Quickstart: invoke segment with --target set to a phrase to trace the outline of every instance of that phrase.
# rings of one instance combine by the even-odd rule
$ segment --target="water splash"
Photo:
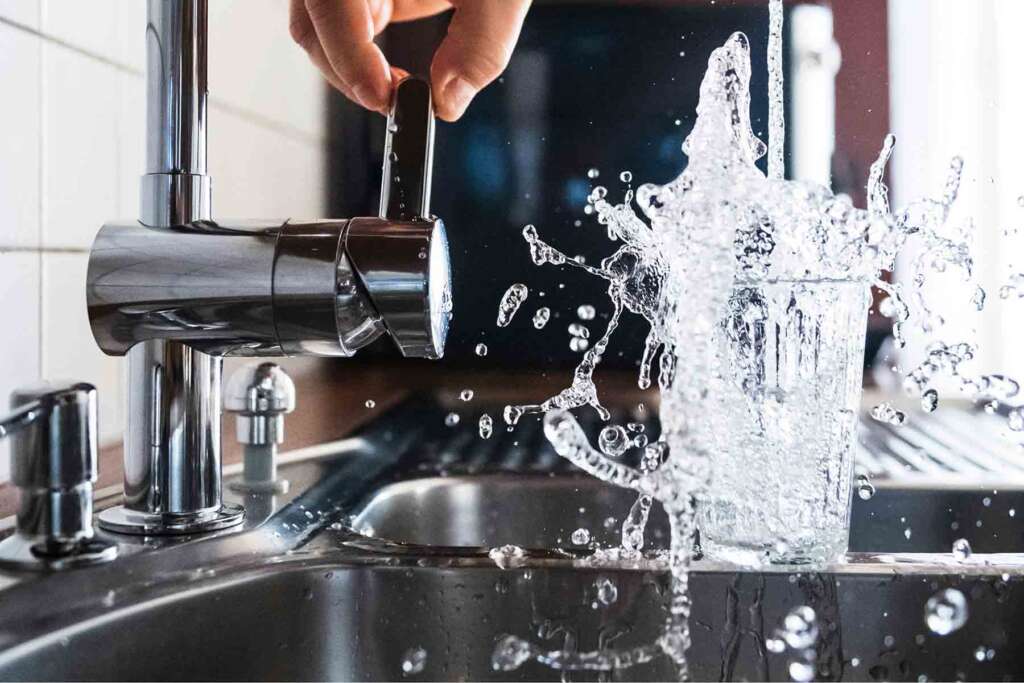
[[[499,304],[497,323],[497,327],[507,327],[510,323],[522,304],[528,296],[528,289],[525,284],[518,283],[510,286],[503,296]]]
[[[716,344],[721,335],[763,329],[769,305],[788,306],[790,301],[768,302],[758,283],[854,283],[866,312],[869,287],[875,285],[887,294],[881,311],[892,319],[897,345],[904,345],[907,326],[936,330],[943,322],[923,291],[934,273],[959,272],[966,281],[974,282],[969,233],[948,220],[960,186],[964,161],[954,157],[941,193],[893,212],[883,175],[897,141],[887,135],[867,178],[867,207],[857,209],[850,198],[813,183],[784,180],[781,48],[782,0],[770,0],[770,149],[752,133],[750,118],[750,58],[747,37],[737,32],[709,56],[693,129],[682,145],[689,162],[680,176],[662,187],[650,184],[626,190],[622,203],[612,203],[605,187],[594,187],[587,208],[618,248],[596,266],[571,257],[545,241],[533,224],[522,230],[533,264],[573,267],[605,281],[612,310],[604,332],[582,357],[567,388],[539,403],[505,407],[505,419],[511,425],[527,414],[544,413],[544,432],[558,454],[593,476],[639,494],[622,527],[623,553],[640,553],[644,528],[653,500],[660,501],[670,521],[671,595],[664,633],[654,646],[586,653],[550,652],[510,635],[495,650],[495,668],[508,671],[531,659],[562,669],[614,669],[632,665],[661,652],[676,662],[681,679],[687,677],[686,651],[690,645],[688,575],[695,530],[694,500],[702,500],[710,488],[712,465],[708,453],[725,426],[755,442],[777,428],[791,444],[826,427],[837,442],[851,445],[856,416],[845,400],[859,396],[858,384],[836,369],[851,366],[855,345],[820,372],[842,385],[831,394],[816,394],[819,378],[795,376],[789,388],[753,392],[764,372],[756,360],[763,352],[724,358]],[[619,449],[593,448],[570,410],[591,407],[603,421],[610,418],[592,378],[624,313],[639,315],[651,325],[640,360],[638,386],[650,388],[656,372],[662,403],[662,432],[649,466],[631,467],[618,460]],[[939,376],[961,377],[964,391],[976,396],[1013,391],[1011,383],[964,374],[960,366],[974,356],[974,346],[961,342],[935,342],[924,361],[907,374],[906,392],[937,406],[937,393],[925,395]],[[852,457],[822,469],[807,485],[826,483],[834,500],[849,500]],[[911,266],[911,292],[881,279],[910,241],[920,248]],[[800,328],[794,338],[828,334],[824,323],[815,328],[815,313],[830,305],[792,302]],[[900,425],[907,417],[891,405],[883,404],[871,411],[876,419]],[[797,661],[797,676],[813,675],[813,662]],[[755,348],[755,338],[733,338],[737,348]],[[755,164],[769,151],[767,177]],[[974,285],[970,289],[976,308],[984,305]],[[867,499],[874,489],[867,481],[859,489]],[[817,468],[817,458],[791,457]],[[743,395],[744,401],[723,401],[722,395]],[[739,516],[737,525],[759,522]],[[843,405],[834,405],[833,396],[843,396]],[[777,425],[789,415],[793,424]]]

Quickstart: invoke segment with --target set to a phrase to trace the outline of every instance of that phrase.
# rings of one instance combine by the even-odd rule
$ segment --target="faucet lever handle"
[[[397,85],[388,119],[384,156],[379,217],[394,220],[430,219],[430,202],[435,124],[430,83],[422,78],[408,76]]]

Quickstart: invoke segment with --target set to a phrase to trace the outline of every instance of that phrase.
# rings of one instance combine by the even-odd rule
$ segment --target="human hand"
[[[480,90],[498,77],[508,64],[531,0],[290,0],[290,31],[293,38],[307,53],[329,82],[349,98],[368,109],[386,114],[395,84],[406,74],[402,70],[390,65],[373,40],[390,22],[412,20],[436,14],[454,7],[455,11],[447,35],[435,54],[431,68],[431,81],[436,115],[447,121],[457,120]]]

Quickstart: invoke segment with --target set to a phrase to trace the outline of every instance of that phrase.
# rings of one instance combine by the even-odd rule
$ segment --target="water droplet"
[[[1015,408],[1008,413],[1007,422],[1009,429],[1018,432],[1024,431],[1024,408]]]
[[[503,295],[499,305],[497,320],[498,327],[507,327],[510,323],[522,304],[528,296],[528,289],[525,284],[518,283],[510,286]]]
[[[569,345],[570,349],[574,352],[581,353],[585,351],[589,348],[589,344],[588,340],[580,337],[571,337]]]
[[[874,496],[876,489],[870,481],[867,475],[862,474],[857,477],[856,484],[856,488],[859,498],[863,500],[869,500]]]
[[[873,407],[870,412],[871,417],[877,421],[894,425],[899,426],[905,423],[906,419],[906,415],[892,406],[889,402],[883,402]]]
[[[622,171],[619,177],[621,182],[626,183],[631,183],[633,178],[631,171]]]
[[[612,580],[607,577],[599,577],[596,582],[597,598],[600,603],[606,606],[610,605],[616,602],[618,595],[617,585]]]
[[[776,654],[780,654],[784,652],[786,647],[785,641],[780,638],[767,638],[765,642],[766,648],[769,652]]]
[[[594,319],[596,315],[596,310],[594,306],[587,304],[582,304],[577,309],[577,315],[580,320],[589,321]]]
[[[445,420],[445,425],[449,427],[453,427],[457,426],[460,422],[460,415],[454,412],[451,412],[446,415]]]
[[[534,649],[531,644],[513,635],[506,635],[496,643],[491,662],[494,671],[513,671],[517,669],[534,656]]]
[[[493,432],[493,421],[490,415],[485,414],[480,417],[478,424],[479,436],[484,439],[489,439]]]
[[[601,451],[607,455],[614,457],[620,456],[628,449],[631,439],[623,427],[616,425],[610,425],[603,428],[599,435],[598,444]]]
[[[506,405],[503,411],[503,416],[505,423],[511,426],[517,424],[524,413],[523,409],[517,406],[510,405]]]
[[[568,327],[568,331],[570,335],[584,339],[589,339],[590,335],[589,329],[585,326],[579,323],[573,322]]]
[[[468,402],[472,400],[474,396],[474,390],[467,388],[461,391],[459,395],[460,400],[464,402]]]
[[[776,634],[786,642],[788,647],[794,650],[803,650],[813,647],[817,641],[819,634],[815,610],[808,606],[802,605],[794,608],[787,614],[783,620],[782,626]]]
[[[550,318],[551,313],[549,307],[542,307],[536,311],[533,317],[533,324],[535,328],[539,330],[544,328],[547,324]]]
[[[501,569],[507,569],[512,568],[518,565],[525,555],[524,549],[516,545],[508,544],[500,547],[491,548],[488,554],[491,560]]]
[[[806,662],[798,660],[793,660],[789,665],[788,669],[791,680],[800,683],[806,683],[814,680],[814,667],[810,664]]]
[[[967,602],[962,592],[954,588],[948,588],[940,591],[928,599],[925,606],[925,623],[932,632],[941,636],[947,635],[960,629],[967,621],[969,612]]]
[[[932,389],[927,389],[921,396],[921,406],[923,411],[930,413],[935,411],[938,405],[939,396],[936,390]]]
[[[374,400],[370,399],[367,399],[364,404],[366,408],[370,409],[374,408],[376,404]]]
[[[416,646],[407,650],[403,657],[401,665],[402,671],[404,675],[414,675],[422,672],[427,661],[427,652],[424,648]]]
[[[600,175],[600,171],[596,168],[590,168],[587,172],[587,177],[590,179],[597,179]]]
[[[488,348],[486,344],[482,343],[478,343],[475,348],[475,352],[477,356],[482,357],[486,356],[488,353]]]
[[[591,538],[589,530],[581,527],[574,530],[571,535],[571,540],[574,545],[587,545],[590,541]]]
[[[964,538],[959,538],[952,543],[952,556],[958,561],[962,562],[970,559],[972,552],[969,542]]]

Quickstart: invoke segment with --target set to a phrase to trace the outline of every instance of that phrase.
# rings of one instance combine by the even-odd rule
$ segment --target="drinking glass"
[[[705,428],[711,437],[709,488],[697,505],[701,547],[707,557],[754,566],[776,563],[826,563],[843,557],[848,546],[854,448],[861,391],[866,323],[870,289],[866,282],[849,280],[741,281],[732,290],[725,319],[718,325],[712,339],[715,369],[709,388]]]

